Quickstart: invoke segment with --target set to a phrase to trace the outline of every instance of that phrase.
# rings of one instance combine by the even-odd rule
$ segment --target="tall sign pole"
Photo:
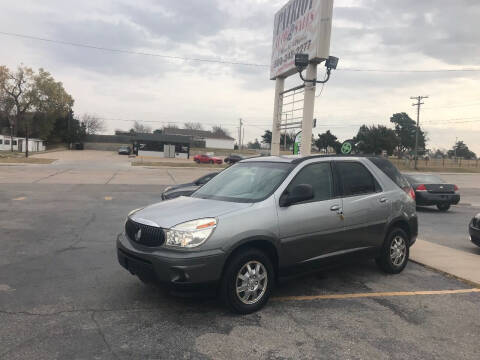
[[[296,55],[303,54],[307,57],[308,67],[306,64],[306,81],[302,78],[305,87],[303,113],[301,124],[302,130],[301,155],[305,156],[311,154],[311,142],[316,84],[328,81],[329,74],[323,81],[317,81],[317,65],[325,61],[328,71],[336,68],[337,57],[335,64],[329,67],[328,62],[332,63],[330,53],[330,43],[332,23],[333,0],[288,0],[281,9],[276,12],[274,19],[272,50],[270,70],[270,79],[276,81],[272,130],[271,155],[278,156],[280,152],[280,137],[282,113],[283,99],[282,94],[300,88],[296,87],[285,91],[284,84],[286,78],[299,72],[295,59]],[[293,125],[299,125],[299,121]]]
[[[271,155],[276,156],[280,156],[280,122],[281,118],[283,101],[281,93],[284,91],[284,87],[285,79],[282,77],[277,77],[275,81],[275,94],[274,103],[273,122],[272,127],[271,150]]]
[[[417,100],[417,103],[412,104],[412,106],[417,106],[417,122],[416,126],[415,143],[415,148],[414,157],[415,155],[414,162],[414,168],[417,169],[418,157],[418,143],[419,129],[420,113],[420,109],[421,105],[423,105],[422,99],[428,98],[428,96],[419,96],[415,97],[411,97],[411,99],[416,100]]]
[[[302,123],[302,136],[301,141],[300,152],[302,156],[307,156],[311,154],[311,142],[313,123],[314,108],[315,98],[316,84],[310,82],[306,83],[304,91],[304,103]],[[307,68],[306,73],[306,79],[316,79],[317,75],[317,63],[310,63]]]

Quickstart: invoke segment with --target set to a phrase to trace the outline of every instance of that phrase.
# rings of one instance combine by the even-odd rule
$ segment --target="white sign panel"
[[[277,77],[287,77],[295,72],[294,58],[296,53],[308,53],[310,60],[319,61],[327,59],[329,55],[330,39],[332,22],[333,0],[290,0],[282,9],[275,14],[274,25],[270,78],[273,79]]]

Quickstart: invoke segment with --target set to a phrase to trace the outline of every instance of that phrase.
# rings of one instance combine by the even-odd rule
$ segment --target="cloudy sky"
[[[407,112],[414,119],[416,112],[410,96],[429,95],[422,110],[422,121],[428,134],[430,148],[450,148],[457,138],[465,141],[471,149],[480,155],[480,71],[460,71],[418,72],[352,71],[352,69],[405,70],[480,69],[480,31],[477,26],[480,16],[480,1],[474,0],[335,0],[331,54],[340,57],[339,68],[316,101],[315,114],[319,122],[314,134],[330,129],[341,141],[354,136],[361,124],[389,124],[389,117],[396,112]],[[272,123],[274,81],[269,81],[269,66],[246,66],[168,59],[157,56],[121,53],[58,44],[0,34],[0,63],[12,68],[21,63],[34,68],[43,67],[54,75],[75,98],[75,114],[91,113],[106,119],[110,134],[115,129],[129,129],[135,118],[154,128],[173,123],[180,125],[188,121],[202,122],[207,128],[220,123],[235,136],[239,117],[244,119],[246,140],[258,138]],[[171,0],[105,1],[91,0],[75,1],[0,0],[0,31],[68,42],[166,56],[224,60],[269,65],[274,14],[286,0]],[[288,79],[287,86],[300,84],[296,76]]]

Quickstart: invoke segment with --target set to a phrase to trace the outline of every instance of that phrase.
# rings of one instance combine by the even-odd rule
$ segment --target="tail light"
[[[427,191],[426,186],[424,184],[420,184],[422,185],[417,186],[416,191]]]
[[[405,189],[407,194],[414,200],[415,200],[416,196],[415,197],[415,193],[412,187],[411,187],[407,189]]]
[[[456,193],[459,189],[457,185],[454,185],[454,190]]]

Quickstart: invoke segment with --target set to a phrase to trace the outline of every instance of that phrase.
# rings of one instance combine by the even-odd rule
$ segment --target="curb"
[[[452,278],[458,280],[476,288],[480,288],[480,283],[475,282],[458,276],[439,269],[433,267],[429,265],[427,265],[416,260],[410,259],[408,260],[425,268],[434,271],[450,278]]]

